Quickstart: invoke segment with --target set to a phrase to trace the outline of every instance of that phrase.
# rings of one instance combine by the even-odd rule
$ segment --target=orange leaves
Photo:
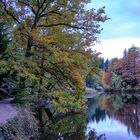
[[[77,69],[74,65],[70,67],[70,74],[72,78],[73,79],[75,84],[77,84],[77,86],[82,88],[84,84],[84,81],[79,69],[78,68]]]

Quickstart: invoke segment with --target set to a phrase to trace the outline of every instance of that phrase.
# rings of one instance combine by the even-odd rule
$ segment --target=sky
[[[140,47],[140,0],[92,0],[92,3],[87,7],[91,8],[95,8],[97,9],[104,6],[106,7],[106,13],[109,18],[111,18],[111,19],[102,24],[103,29],[102,33],[99,36],[101,43],[96,45],[92,47],[93,49],[101,52],[103,57],[105,58],[109,58],[110,59],[116,57],[121,58],[123,54],[124,49],[126,48],[126,49],[130,48],[133,44],[138,47]]]

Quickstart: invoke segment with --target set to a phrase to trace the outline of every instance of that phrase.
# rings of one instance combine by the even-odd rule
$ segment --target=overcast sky
[[[109,20],[101,26],[104,28],[104,29],[100,36],[99,37],[102,43],[95,46],[92,48],[103,53],[103,55],[105,58],[122,57],[123,52],[124,48],[130,48],[132,45],[133,44],[140,47],[140,0],[92,0],[93,2],[88,6],[91,8],[98,8],[104,6],[106,7],[106,14],[112,19],[110,20]]]

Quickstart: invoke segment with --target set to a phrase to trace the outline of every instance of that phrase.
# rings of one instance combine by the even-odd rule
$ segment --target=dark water
[[[79,114],[68,116],[62,119],[62,118],[56,123],[49,125],[45,128],[44,133],[44,140],[106,140],[104,139],[111,140],[139,140],[140,138],[140,104],[138,100],[138,99],[130,97],[118,96],[98,96],[91,99],[89,99],[88,104],[87,114],[85,115],[83,114]]]

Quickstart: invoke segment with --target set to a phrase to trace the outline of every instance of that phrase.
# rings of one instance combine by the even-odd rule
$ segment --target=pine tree
[[[126,49],[125,47],[123,54],[123,58],[124,56],[126,58],[128,54],[127,50]]]
[[[105,64],[105,70],[107,70],[109,66],[110,63],[108,59],[106,60],[104,66]]]
[[[105,65],[104,58],[101,58],[100,61],[99,69],[100,67],[103,71],[105,69]]]

